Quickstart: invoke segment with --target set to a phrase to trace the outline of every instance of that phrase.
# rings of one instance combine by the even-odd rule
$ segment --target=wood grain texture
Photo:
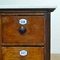
[[[2,16],[9,15],[7,16],[12,16],[10,15],[15,16],[37,16],[38,14],[38,16],[46,14],[42,12],[40,14],[38,11],[33,13],[32,12],[28,12],[30,13],[23,11],[25,12],[18,12],[20,13],[14,12],[9,12],[11,13],[5,12],[7,13],[1,13]]]
[[[38,48],[34,47],[29,47],[31,48],[27,47],[9,47],[11,48],[7,47],[3,47],[2,50],[3,60],[44,60],[44,48],[36,47]],[[18,53],[22,50],[26,50],[28,53],[28,55],[23,57],[19,55],[21,54]]]
[[[30,45],[39,44],[43,44],[45,40],[44,36],[45,37],[44,29],[45,27],[45,22],[44,18],[45,20],[44,16],[2,16],[2,20],[3,30],[3,34],[2,32],[3,36],[3,41],[1,42],[8,43],[14,43],[27,44],[32,44]],[[26,19],[27,19],[28,23],[25,25],[24,25],[27,31],[26,30],[25,34],[21,35],[23,34],[20,34],[19,29],[21,25],[19,24],[19,20],[23,18]]]
[[[2,60],[2,52],[1,48],[2,40],[2,29],[1,18],[1,14],[0,17],[0,60]]]

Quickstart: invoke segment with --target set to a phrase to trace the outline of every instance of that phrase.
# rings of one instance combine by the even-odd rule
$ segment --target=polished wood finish
[[[36,47],[3,47],[2,50],[3,60],[34,60],[32,59],[37,60],[44,60],[44,48]],[[25,50],[29,53],[25,56],[22,56],[18,53],[22,50]]]
[[[28,9],[30,8],[26,9],[0,9],[0,60],[50,60],[50,12],[51,12],[56,8],[43,8],[37,9],[39,8],[35,9],[37,8],[31,9],[32,8]],[[24,18],[28,20],[28,25],[27,23],[24,27],[28,30],[23,34],[24,35],[20,34],[19,29],[21,25],[20,25],[18,21],[20,21],[18,20],[22,18]],[[28,55],[24,57],[20,56],[19,53],[20,50],[26,50],[28,51]]]
[[[3,36],[3,41],[1,42],[6,43],[14,43],[27,44],[33,45],[36,44],[44,44],[45,38],[44,39],[45,35],[45,30],[44,32],[45,24],[45,20],[44,16],[2,16],[2,24],[3,28],[2,26],[3,31],[2,38]],[[19,31],[21,25],[19,24],[19,20],[23,18],[25,19],[29,22],[25,25],[24,25],[27,31],[23,34],[22,35]],[[36,39],[36,37],[37,37],[37,38]]]
[[[0,18],[0,60],[2,60],[2,52],[1,48],[2,38],[2,31],[1,27],[2,29],[1,22],[1,15]]]

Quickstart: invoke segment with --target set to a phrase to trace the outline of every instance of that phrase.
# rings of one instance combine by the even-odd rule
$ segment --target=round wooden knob
[[[19,31],[22,35],[23,34],[26,32],[26,28],[23,26],[22,25],[19,29]]]

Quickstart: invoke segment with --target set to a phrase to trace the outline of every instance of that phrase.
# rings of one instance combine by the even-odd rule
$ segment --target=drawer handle
[[[20,52],[20,56],[26,56],[27,55],[27,51],[25,50],[21,50]]]
[[[23,34],[26,32],[26,27],[25,29],[24,25],[27,24],[27,20],[25,19],[21,19],[20,18],[19,23],[21,26],[19,29],[19,31],[22,35]]]
[[[26,32],[26,28],[23,26],[22,25],[19,29],[19,31],[22,35],[23,34]]]
[[[23,25],[27,24],[27,20],[25,19],[20,19],[19,22],[20,25]]]

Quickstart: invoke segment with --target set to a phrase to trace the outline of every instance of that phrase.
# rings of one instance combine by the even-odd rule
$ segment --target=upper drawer
[[[8,15],[10,16],[6,15],[4,16],[2,16],[1,20],[2,18],[2,36],[3,40],[2,38],[3,41],[1,42],[6,43],[14,43],[25,44],[29,44],[31,45],[34,44],[32,45],[37,44],[43,44],[45,39],[44,40],[45,34],[45,30],[44,32],[45,24],[45,20],[44,16],[12,16]],[[26,19],[27,21],[28,22],[24,25],[22,26],[27,30],[23,33],[25,34],[21,34],[20,29],[22,25],[19,23],[20,18],[21,19]]]

